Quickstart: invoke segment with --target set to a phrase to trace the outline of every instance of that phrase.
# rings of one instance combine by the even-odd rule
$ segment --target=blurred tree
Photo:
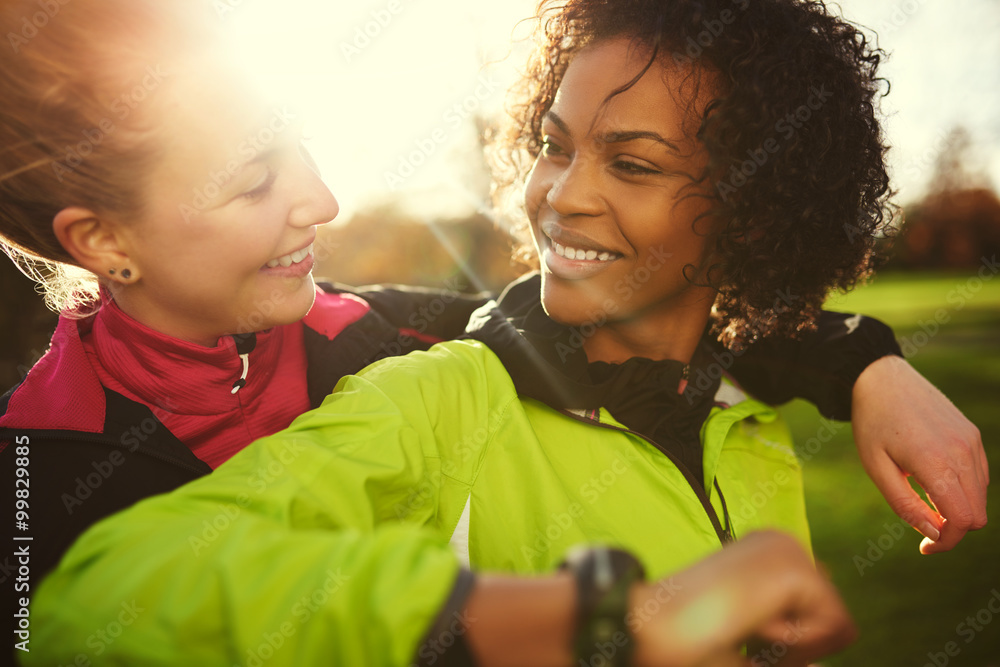
[[[444,285],[464,291],[498,291],[529,268],[511,259],[515,241],[494,219],[490,199],[490,172],[484,156],[486,138],[495,126],[491,121],[480,115],[471,117],[479,141],[477,146],[454,151],[450,156],[456,176],[452,181],[444,181],[425,198],[419,192],[385,198],[377,205],[360,212],[344,223],[328,225],[320,229],[317,241],[317,276],[353,285],[392,283],[440,287]],[[442,217],[431,214],[432,201],[443,196],[469,213]]]
[[[462,291],[498,290],[525,270],[511,262],[511,237],[498,229],[489,218],[478,212],[462,218],[425,222],[405,210],[394,201],[355,215],[344,225],[329,225],[320,229],[316,247],[317,267],[314,273],[319,277],[354,285],[394,283],[439,287],[446,284]]]
[[[895,246],[895,255],[888,266],[908,269],[973,268],[1000,252],[1000,200],[985,171],[976,167],[973,152],[975,143],[967,130],[959,125],[951,131],[939,156],[924,199],[906,207],[906,220]]]

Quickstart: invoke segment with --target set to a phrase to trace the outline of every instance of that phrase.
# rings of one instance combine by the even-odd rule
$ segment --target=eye
[[[633,161],[618,159],[613,164],[614,168],[621,172],[632,175],[650,175],[663,173],[660,170],[648,167]]]
[[[240,195],[240,199],[251,201],[257,201],[263,198],[269,194],[278,175],[269,167],[263,181],[252,189]]]
[[[565,156],[566,154],[563,148],[550,137],[544,137],[541,149],[541,154],[548,158]]]

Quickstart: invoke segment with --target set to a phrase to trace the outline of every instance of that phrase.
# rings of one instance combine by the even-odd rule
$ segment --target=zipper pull
[[[240,389],[246,386],[249,367],[249,355],[256,346],[256,334],[252,332],[247,334],[232,335],[236,345],[236,350],[242,362],[243,367],[241,377],[233,385],[231,394],[235,395]]]
[[[714,486],[719,496],[722,506],[725,525],[721,535],[721,540],[724,545],[733,543],[736,541],[732,524],[725,498],[717,479],[714,479]]]

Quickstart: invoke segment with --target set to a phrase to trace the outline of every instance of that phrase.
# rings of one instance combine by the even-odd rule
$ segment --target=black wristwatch
[[[626,667],[631,664],[634,642],[626,622],[629,592],[632,584],[644,580],[645,574],[641,563],[629,553],[621,550],[598,547],[571,552],[560,568],[574,573],[577,586],[577,614],[574,644],[574,664],[602,664],[611,667]],[[604,660],[593,660],[600,655]]]

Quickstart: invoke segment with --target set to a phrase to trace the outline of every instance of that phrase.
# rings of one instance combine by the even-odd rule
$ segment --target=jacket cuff
[[[415,663],[418,667],[474,667],[476,663],[465,639],[470,622],[464,611],[465,604],[475,585],[475,577],[469,570],[460,569],[450,595],[418,648]]]
[[[851,420],[851,405],[854,385],[861,374],[869,365],[886,356],[903,356],[902,352],[891,327],[874,318],[858,315],[851,317],[838,313],[825,313],[820,322],[821,345],[814,347],[811,353],[827,359],[828,374],[833,378],[832,387],[841,387],[825,400],[817,400],[816,404],[822,414],[828,418],[846,421]]]
[[[857,330],[852,335],[846,336],[838,377],[851,388],[864,370],[872,363],[886,356],[904,356],[891,328],[879,320],[861,315]]]

